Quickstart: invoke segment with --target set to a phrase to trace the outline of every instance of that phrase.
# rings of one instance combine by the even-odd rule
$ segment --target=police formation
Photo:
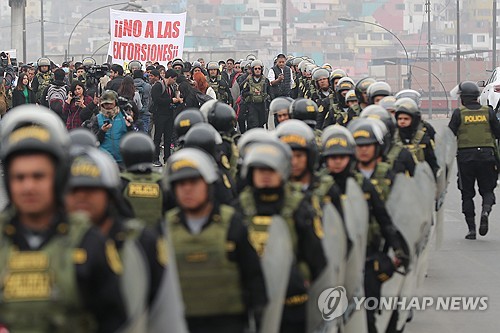
[[[12,108],[0,121],[0,152],[4,173],[4,185],[9,202],[0,216],[0,330],[8,332],[288,332],[402,332],[414,314],[400,309],[388,311],[356,309],[354,297],[412,296],[425,275],[431,237],[442,238],[443,203],[453,161],[457,155],[464,214],[469,230],[466,238],[475,240],[474,183],[477,178],[483,200],[479,231],[483,237],[488,231],[488,217],[495,200],[493,192],[497,178],[498,159],[495,139],[500,138],[500,127],[492,109],[478,105],[479,88],[474,83],[464,82],[455,89],[463,104],[452,116],[449,128],[438,134],[421,116],[419,93],[410,89],[395,93],[387,83],[368,78],[355,82],[342,70],[327,64],[318,67],[311,59],[279,56],[268,72],[261,61],[250,57],[241,61],[228,60],[224,69],[221,63],[198,61],[192,64],[176,59],[166,68],[149,64],[144,73],[139,62],[128,64],[140,99],[124,92],[122,81],[128,80],[121,66],[112,64],[110,81],[107,68],[87,59],[80,67],[60,71],[47,59],[40,59],[32,83],[16,87],[27,101],[32,90],[34,102]],[[64,89],[62,111],[53,90],[69,81],[81,82],[92,94],[80,95],[78,88],[71,91],[78,96],[80,123],[68,119],[72,96]],[[8,92],[14,84],[15,71],[7,65],[11,77],[3,80]]]

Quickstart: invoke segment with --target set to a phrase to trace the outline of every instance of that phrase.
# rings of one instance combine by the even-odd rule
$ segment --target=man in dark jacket
[[[139,93],[141,98],[142,108],[140,111],[140,118],[143,123],[143,130],[147,133],[149,128],[151,113],[150,115],[151,93],[151,88],[152,88],[150,84],[144,80],[144,74],[142,70],[135,70],[133,74],[134,80],[134,85],[136,89]]]
[[[112,90],[116,92],[118,92],[118,90],[124,78],[123,73],[124,75],[124,70],[122,66],[117,64],[113,64],[111,67],[110,72],[110,77],[111,79],[106,86],[106,90]]]
[[[41,100],[42,104],[58,114],[63,119],[63,109],[64,103],[67,97],[68,88],[64,82],[65,74],[64,70],[58,68],[54,73],[54,81],[46,88],[42,94]]]
[[[174,114],[173,105],[177,103],[183,103],[183,99],[175,97],[175,84],[178,74],[173,70],[167,70],[165,74],[165,79],[159,79],[152,87],[151,92],[153,120],[155,128],[154,140],[155,146],[155,161],[153,164],[156,166],[161,166],[160,157],[160,144],[163,135],[164,149],[164,161],[166,161],[170,155],[170,146],[172,142],[172,138],[174,118]],[[151,71],[151,76],[161,76],[158,70]]]

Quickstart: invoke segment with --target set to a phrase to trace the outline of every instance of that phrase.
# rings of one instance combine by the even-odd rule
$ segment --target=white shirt
[[[271,84],[275,79],[276,79],[275,74],[273,69],[271,68],[268,73],[268,77],[267,77]],[[290,80],[291,78],[290,85],[290,89],[292,89],[294,85],[293,73],[290,69]],[[281,70],[282,72],[283,74],[283,70]]]
[[[216,96],[216,94],[212,87],[208,87],[207,92],[206,90],[206,95],[207,95],[213,98],[213,99],[217,99]]]

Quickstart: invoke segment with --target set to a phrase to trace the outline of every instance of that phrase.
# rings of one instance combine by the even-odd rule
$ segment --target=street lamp
[[[393,32],[386,28],[381,25],[372,22],[354,19],[350,18],[341,17],[337,19],[340,21],[349,22],[357,22],[371,25],[376,26],[386,31],[390,34],[399,42],[403,49],[405,53],[407,61],[408,85],[410,90],[411,88],[412,80],[411,67],[409,61],[409,56],[406,48],[400,39]]]
[[[68,39],[67,51],[67,55],[68,59],[70,55],[70,42],[74,32],[79,24],[86,18],[90,15],[99,10],[119,5],[127,5],[140,9],[143,7],[139,4],[137,4],[132,1],[127,1],[129,2],[124,2],[107,5],[102,6],[95,9],[83,16],[75,25],[72,30]]]
[[[448,97],[448,93],[443,83],[438,76],[437,77],[434,73],[427,71],[429,70],[422,67],[414,65],[412,65],[410,66],[424,71],[430,74],[431,75],[438,81],[442,88],[447,102],[447,117],[449,114],[449,112],[451,108],[450,101]],[[384,61],[385,64],[394,65],[396,65],[396,63],[391,61]],[[429,87],[429,95],[431,92],[432,87],[430,85]]]

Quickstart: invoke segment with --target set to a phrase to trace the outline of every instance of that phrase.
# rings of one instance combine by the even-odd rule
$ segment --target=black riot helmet
[[[368,77],[366,77],[357,82],[355,86],[355,90],[356,96],[360,104],[363,103],[368,102],[368,97],[366,101],[363,95],[365,92],[366,94],[370,85],[376,82],[376,80],[372,78]]]
[[[12,158],[19,154],[28,153],[42,153],[51,156],[55,162],[55,169],[54,192],[58,201],[62,204],[64,188],[68,177],[70,160],[69,151],[71,142],[65,125],[55,113],[44,107],[41,107],[31,104],[19,106],[7,113],[0,123],[0,157],[3,163],[5,172],[4,181],[8,195],[10,196],[9,183],[9,165]]]
[[[139,132],[128,132],[122,139],[120,143],[120,150],[125,166],[128,171],[143,171],[151,170],[154,157],[155,149],[153,141],[149,135]]]
[[[236,120],[236,114],[233,108],[227,104],[218,101],[215,103],[210,104],[210,108],[207,113],[207,120],[219,133],[227,135],[234,131],[235,124]]]
[[[384,108],[380,105],[371,105],[362,110],[359,117],[362,118],[371,118],[381,120],[385,125],[391,138],[392,138],[395,132],[396,128],[396,122],[395,117]]]
[[[309,99],[302,98],[298,98],[291,103],[289,109],[290,116],[292,119],[296,119],[300,120],[304,122],[309,126],[314,129],[316,125],[317,120],[316,119],[318,112],[318,108],[317,104],[313,101]]]
[[[380,120],[372,118],[358,118],[350,122],[347,128],[351,132],[353,136],[357,146],[375,144],[377,148],[375,154],[374,158],[380,157],[386,150],[384,138],[386,137],[387,130],[384,125]]]
[[[214,129],[212,125],[205,123],[198,123],[191,127],[185,136],[184,141],[184,148],[190,148],[188,147],[202,149],[216,159],[217,153],[217,145],[222,144],[222,139],[219,133]]]
[[[318,161],[318,149],[314,132],[310,127],[300,120],[291,119],[280,123],[276,129],[276,136],[284,143],[288,144],[292,150],[302,150],[307,153],[308,163],[308,171],[312,173],[316,169]]]
[[[459,93],[461,97],[465,97],[476,98],[480,96],[480,90],[477,84],[477,83],[470,81],[464,81],[459,84]]]
[[[340,155],[344,155],[355,156],[355,150],[356,144],[354,139],[351,133],[348,129],[343,126],[337,124],[326,127],[323,132],[321,137],[322,147],[322,156],[324,157]]]
[[[191,127],[198,123],[206,122],[204,118],[202,113],[198,109],[194,108],[188,108],[178,114],[174,121],[174,129],[180,141],[184,139],[185,134],[188,132]]]

